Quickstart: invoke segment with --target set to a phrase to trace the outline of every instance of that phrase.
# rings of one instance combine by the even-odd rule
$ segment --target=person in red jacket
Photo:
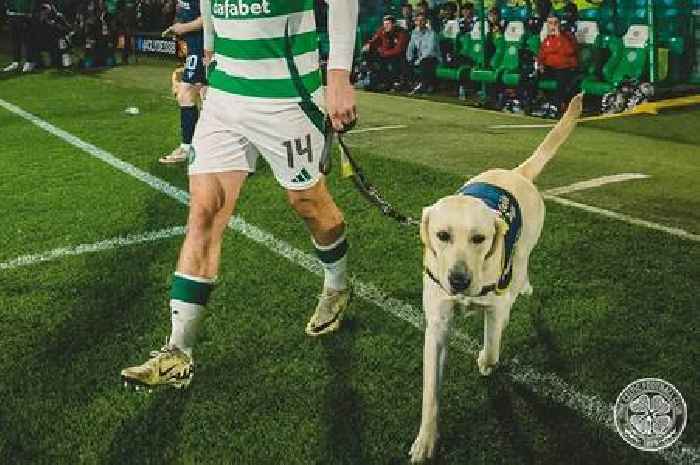
[[[409,40],[409,35],[405,30],[396,24],[396,19],[392,16],[388,15],[383,18],[383,24],[370,40],[364,46],[362,51],[367,54],[367,59],[376,71],[371,80],[370,87],[385,90],[393,86],[400,86],[406,66],[405,55]]]
[[[555,80],[558,84],[552,104],[556,107],[557,116],[562,114],[577,89],[579,77],[578,68],[577,47],[575,38],[566,31],[562,31],[559,18],[551,14],[547,19],[546,25],[548,33],[541,45],[538,56],[538,66],[540,73],[540,78]]]

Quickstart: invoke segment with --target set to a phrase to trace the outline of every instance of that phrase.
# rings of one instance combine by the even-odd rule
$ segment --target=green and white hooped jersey
[[[311,98],[315,100],[322,91],[316,26],[314,12],[314,0],[205,0],[210,2],[215,36],[213,49],[216,65],[208,77],[210,87],[232,94],[247,97],[297,102]]]

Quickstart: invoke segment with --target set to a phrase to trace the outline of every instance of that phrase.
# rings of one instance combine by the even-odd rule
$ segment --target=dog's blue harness
[[[507,289],[511,282],[513,274],[512,265],[514,249],[520,235],[522,224],[522,216],[518,202],[511,193],[497,186],[482,182],[467,183],[457,191],[457,195],[464,195],[476,198],[482,201],[491,209],[498,213],[508,226],[505,237],[504,254],[501,276],[496,284],[485,286],[480,293],[481,297],[491,292],[502,293]]]

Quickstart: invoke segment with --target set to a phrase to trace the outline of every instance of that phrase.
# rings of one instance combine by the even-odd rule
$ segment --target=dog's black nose
[[[469,286],[471,282],[471,275],[467,272],[449,272],[448,278],[450,285],[452,289],[455,293],[459,293],[465,291]]]

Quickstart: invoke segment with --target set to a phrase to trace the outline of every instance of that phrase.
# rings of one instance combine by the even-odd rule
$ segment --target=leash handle
[[[345,125],[341,131],[336,131],[333,127],[330,117],[326,116],[324,127],[325,131],[324,138],[325,136],[324,146],[319,163],[319,171],[326,176],[330,174],[332,167],[332,152],[333,140],[337,133],[339,140],[341,135],[351,130],[355,127],[357,119]]]

